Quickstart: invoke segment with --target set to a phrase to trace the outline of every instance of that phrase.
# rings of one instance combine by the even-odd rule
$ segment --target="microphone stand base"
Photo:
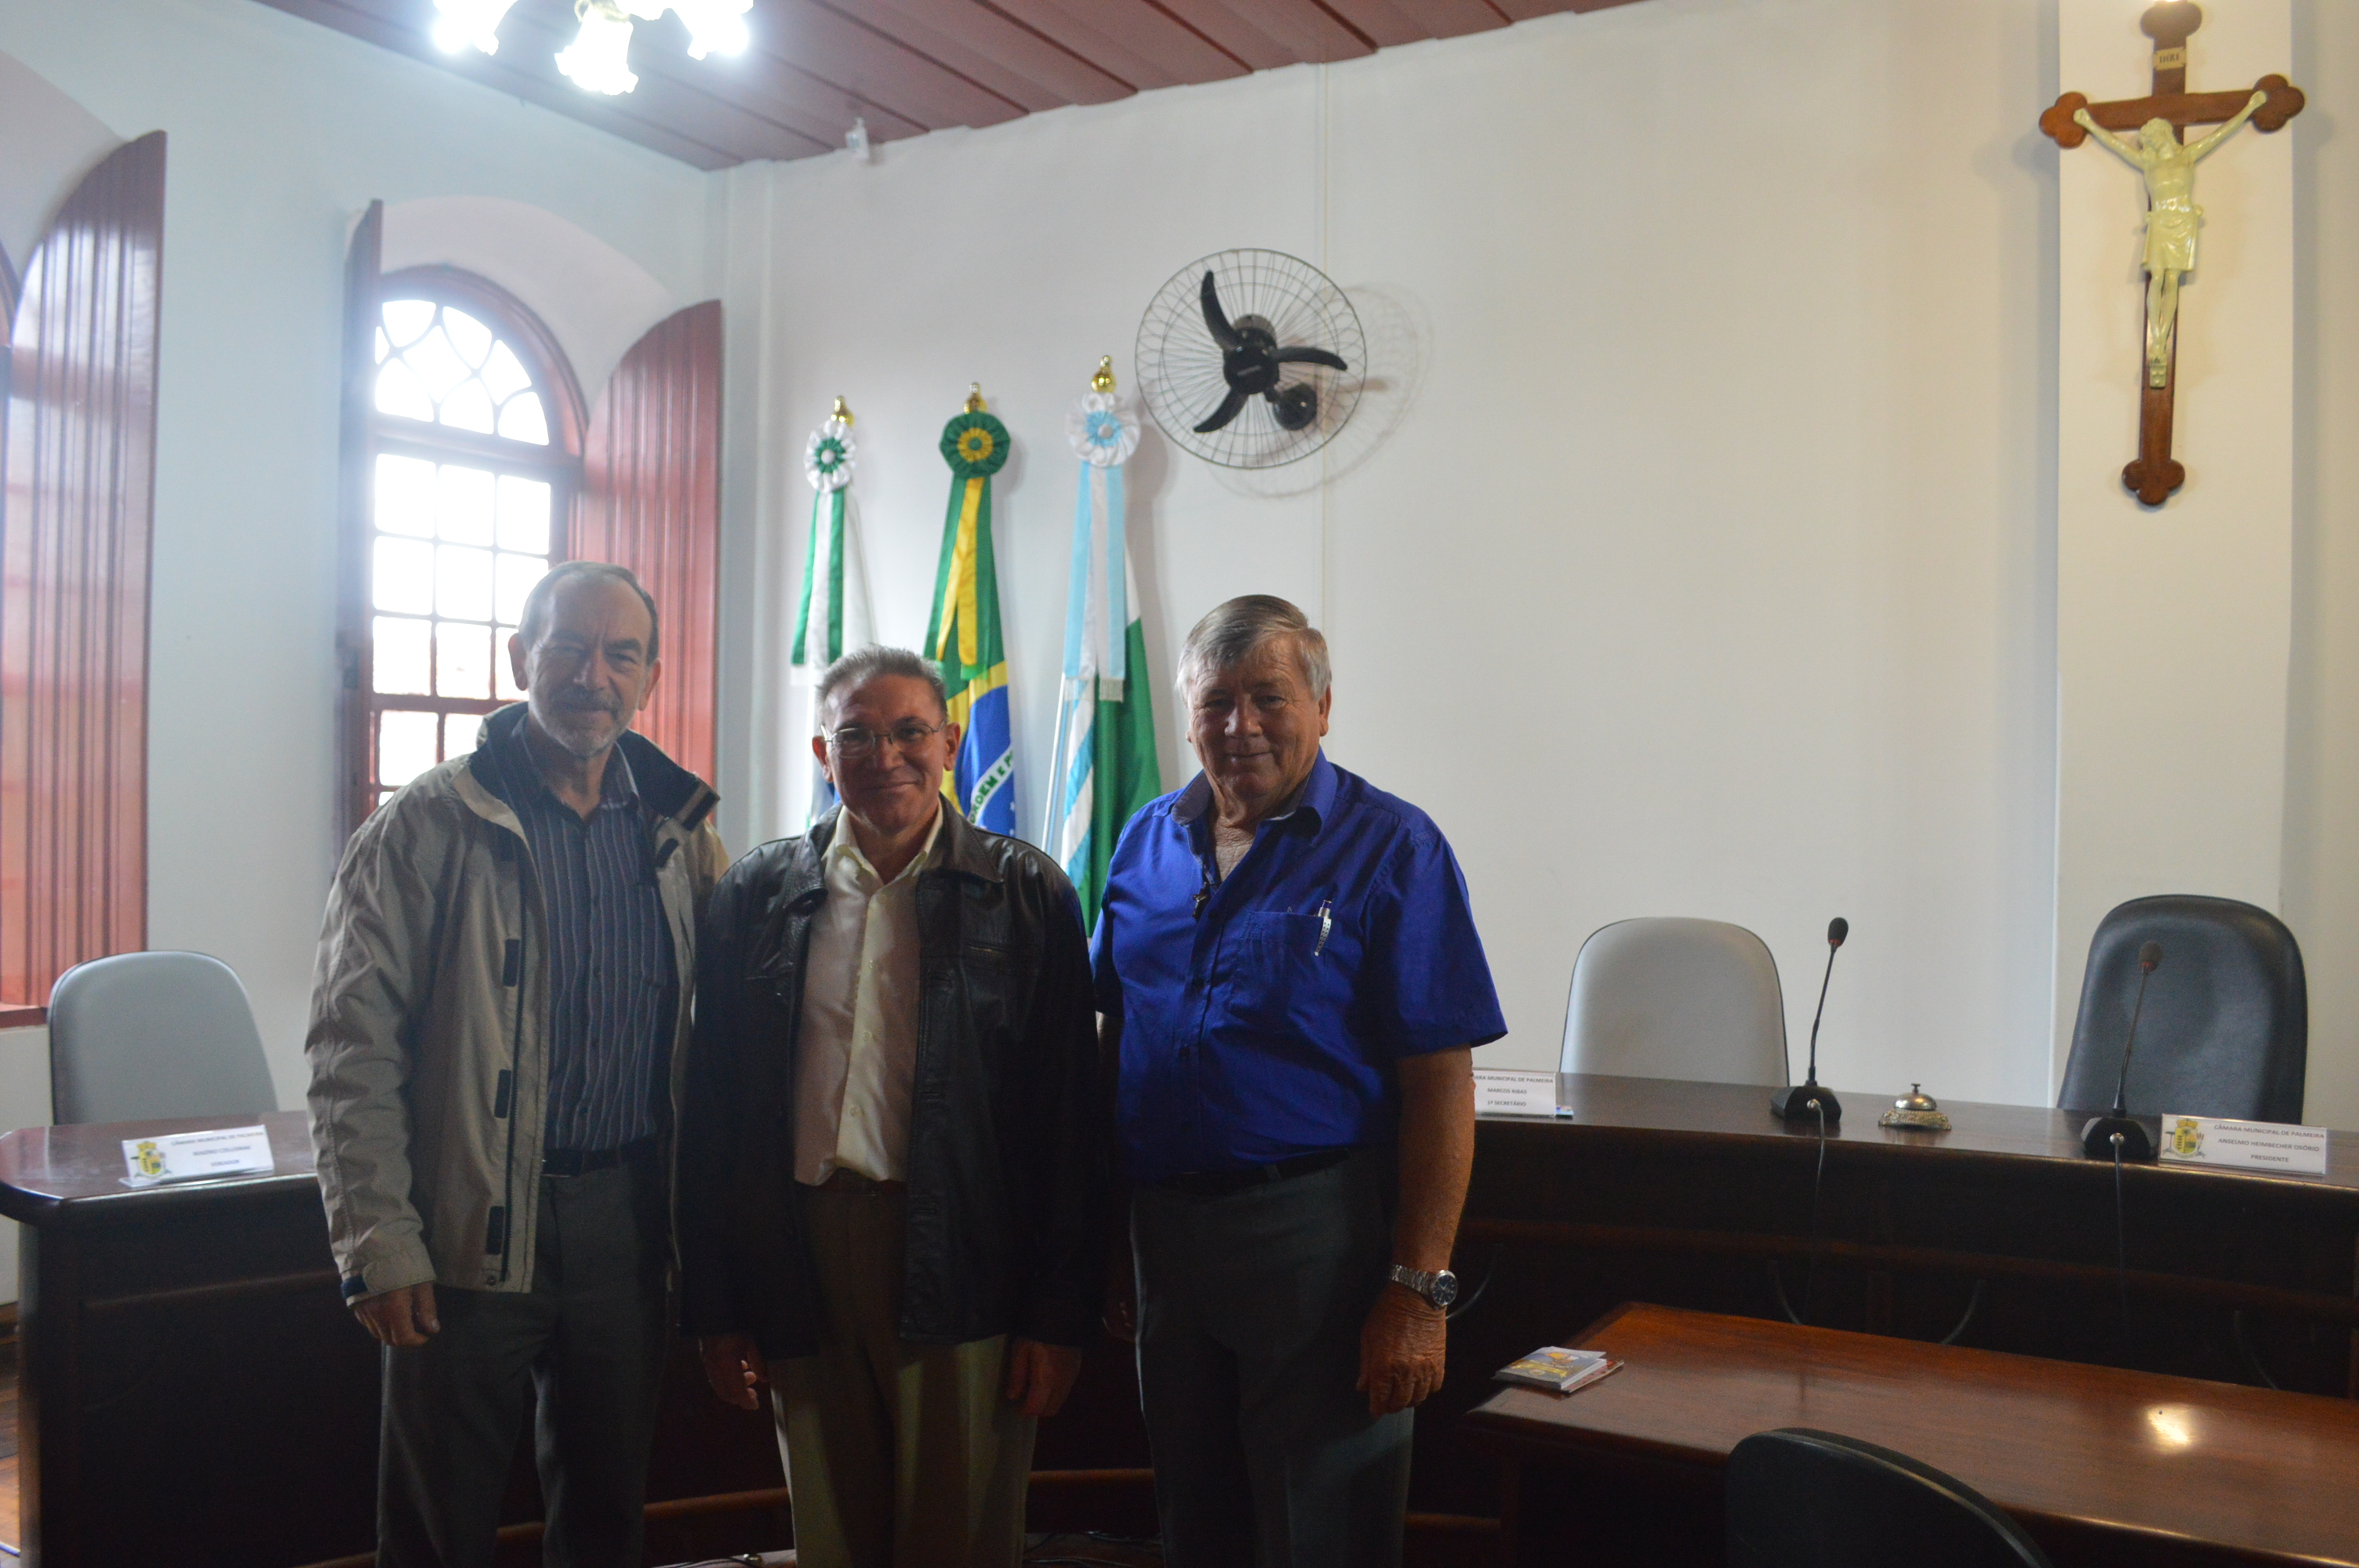
[[[2114,1159],[2114,1137],[2118,1134],[2122,1140],[2119,1154],[2124,1162],[2152,1162],[2158,1158],[2160,1126],[2160,1117],[2143,1118],[2108,1114],[2092,1118],[2084,1126],[2081,1135],[2085,1156],[2108,1161]]]
[[[1770,1098],[1770,1109],[1781,1119],[1815,1128],[1821,1114],[1827,1126],[1832,1127],[1840,1123],[1842,1112],[1840,1102],[1831,1091],[1813,1082],[1777,1089]]]

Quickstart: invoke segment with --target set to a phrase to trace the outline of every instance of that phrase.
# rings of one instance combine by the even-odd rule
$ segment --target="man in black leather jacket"
[[[798,1546],[806,1568],[886,1568],[895,1561],[986,1565],[1017,1563],[1035,1421],[1060,1406],[1100,1319],[1110,1158],[1100,1103],[1089,964],[1074,892],[1049,856],[963,821],[939,787],[959,738],[932,667],[902,650],[867,649],[839,661],[818,680],[814,702],[825,730],[813,744],[844,803],[801,838],[769,843],[743,858],[714,889],[700,943],[697,1034],[677,1147],[683,1331],[699,1337],[709,1379],[722,1399],[749,1409],[768,1379],[795,1493]]]

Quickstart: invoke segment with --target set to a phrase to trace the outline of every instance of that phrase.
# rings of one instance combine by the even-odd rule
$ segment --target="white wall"
[[[1038,823],[1051,727],[1072,467],[1060,417],[1104,351],[1125,382],[1139,311],[1176,268],[1230,244],[1282,248],[1319,263],[1359,301],[1395,393],[1388,436],[1322,486],[1314,464],[1249,487],[1158,442],[1136,461],[1150,536],[1142,574],[1154,673],[1164,682],[1188,624],[1228,594],[1275,590],[1305,604],[1332,638],[1338,670],[1332,756],[1433,812],[1462,857],[1513,1033],[1486,1060],[1553,1063],[1572,957],[1590,929],[1635,914],[1708,914],[1754,926],[1779,957],[1799,1050],[1833,914],[1854,925],[1828,1013],[1821,1072],[1838,1086],[2036,1103],[2047,1098],[2054,780],[2052,446],[2054,155],[2033,124],[2052,95],[2052,18],[2034,1],[1941,7],[1856,0],[1652,0],[1647,4],[950,135],[735,177],[728,299],[741,331],[758,319],[765,364],[733,403],[736,517],[732,628],[788,599],[809,504],[799,443],[840,391],[861,416],[859,479],[884,633],[920,635],[948,486],[937,433],[976,378],[1019,444],[995,495],[1027,825]],[[772,734],[724,765],[724,787],[765,836],[799,818],[799,768],[769,765],[794,737]],[[775,615],[744,646],[758,671],[779,664]],[[725,733],[775,699],[749,676]]]
[[[88,171],[117,146],[121,140],[82,107],[16,60],[0,54],[0,145],[7,153],[0,162],[0,252],[20,274],[54,212]]]
[[[2308,107],[2293,124],[2296,304],[2292,617],[2283,914],[2304,946],[2312,1028],[2305,1119],[2341,1128],[2359,1126],[2359,9],[2340,0],[2296,0],[2293,21],[2296,81],[2308,92]]]
[[[0,0],[0,49],[125,138],[160,127],[169,133],[155,544],[150,702],[150,946],[211,951],[235,967],[252,995],[282,1106],[300,1105],[305,1075],[299,1050],[319,914],[337,852],[332,767],[336,687],[332,660],[342,256],[350,224],[368,201],[476,196],[532,204],[619,253],[679,303],[708,297],[707,259],[721,186],[685,166],[412,60],[246,0]],[[0,1107],[15,1108],[16,1063],[0,1049]]]

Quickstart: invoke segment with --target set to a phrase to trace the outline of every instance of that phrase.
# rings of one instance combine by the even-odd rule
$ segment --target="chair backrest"
[[[1897,1563],[1915,1568],[2049,1568],[2043,1552],[2014,1521],[1963,1483],[1908,1456],[1857,1439],[1792,1427],[1754,1434],[1735,1445],[1725,1470],[1727,1568],[1886,1568]]]
[[[1644,918],[1616,922],[1595,931],[1582,946],[1574,966],[1559,1070],[1776,1087],[1787,1081],[1785,1022],[1777,967],[1765,944],[1753,932],[1733,924],[1692,918]]]
[[[91,960],[69,969],[53,986],[49,1011],[53,1118],[60,1124],[128,1121],[178,1117],[252,1116],[277,1108],[276,1093],[246,994],[234,971],[215,957],[190,952],[139,952]]]
[[[2126,1106],[2135,1115],[2184,1114],[2291,1123],[2302,1116],[2307,1061],[2306,974],[2298,944],[2284,924],[2264,909],[2230,900],[2195,895],[2167,895],[2132,900],[2108,913],[2093,937],[2070,1056],[2057,1104],[2064,1108],[2096,1112],[2111,1107],[2139,981],[2137,952],[2147,940],[2158,942],[2164,954],[2147,986],[2127,1083]]]

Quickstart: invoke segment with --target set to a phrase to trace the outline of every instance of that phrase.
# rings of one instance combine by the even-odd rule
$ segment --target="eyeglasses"
[[[863,757],[873,753],[880,743],[889,742],[901,752],[907,753],[920,748],[949,727],[945,725],[928,726],[913,720],[904,722],[882,732],[857,726],[848,726],[834,730],[830,737],[831,743],[839,754],[850,758]]]

